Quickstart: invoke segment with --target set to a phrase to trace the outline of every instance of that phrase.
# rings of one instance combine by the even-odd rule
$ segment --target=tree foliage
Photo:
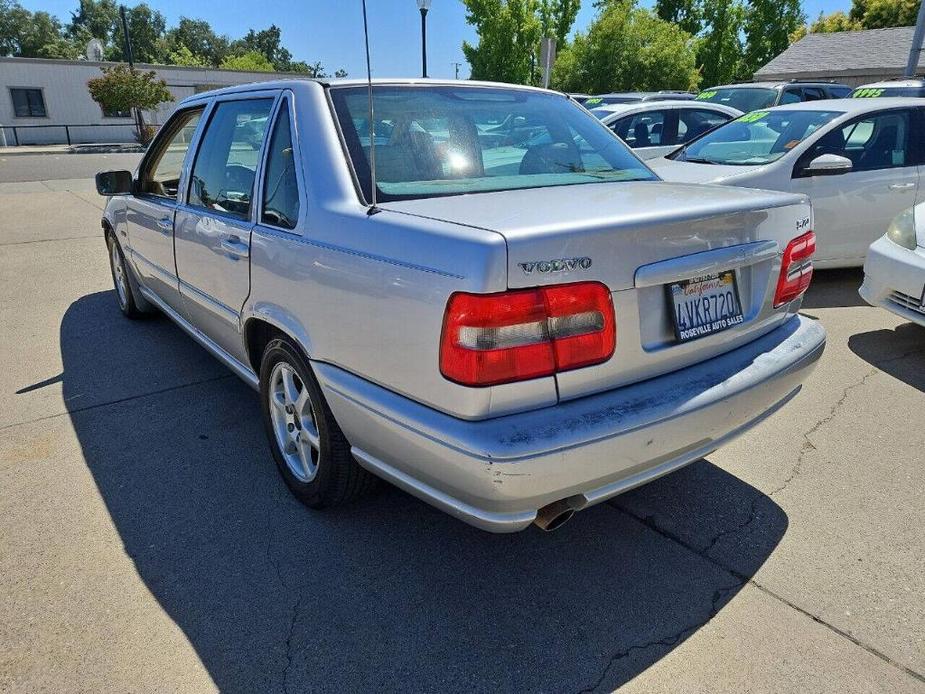
[[[577,17],[581,4],[580,0],[539,0],[538,12],[541,28],[541,37],[550,37],[555,38],[558,47],[565,47],[568,35]]]
[[[467,10],[466,21],[475,27],[480,41],[474,46],[467,42],[463,43],[462,50],[471,68],[471,78],[524,84],[533,82],[536,50],[541,37],[542,26],[538,16],[538,0],[463,0]]]
[[[703,27],[704,14],[703,0],[656,0],[655,7],[656,14],[662,19],[676,24],[689,33],[693,35],[699,34]]]
[[[790,42],[790,35],[805,23],[805,16],[802,10],[801,0],[749,0],[744,14],[743,31],[745,38],[744,63],[743,71],[749,76],[786,49]]]
[[[321,62],[294,61],[291,52],[282,44],[282,31],[276,24],[261,30],[250,29],[241,39],[232,40],[215,32],[207,21],[183,16],[175,27],[168,28],[165,15],[144,2],[125,9],[135,62],[143,63],[211,67],[225,66],[229,60],[261,70],[292,71],[319,77],[327,75]],[[0,0],[0,56],[59,58],[76,58],[83,55],[86,44],[92,39],[98,39],[103,45],[103,55],[106,60],[117,62],[125,59],[123,30],[117,0],[79,0],[66,25],[48,12],[26,10],[15,0]],[[578,0],[543,0],[554,5],[574,3]],[[260,55],[263,59],[257,60],[252,54]]]
[[[263,53],[256,51],[250,51],[239,55],[231,55],[225,58],[220,66],[222,69],[233,70],[259,72],[270,72],[274,70],[274,66],[266,57]]]
[[[603,3],[598,15],[585,33],[577,34],[572,45],[557,59],[553,74],[553,84],[561,90],[597,93],[632,90],[685,89],[695,88],[699,80],[692,36],[676,25],[659,18],[653,11],[635,7],[630,1]]]
[[[739,0],[707,0],[703,7],[704,23],[708,28],[697,43],[697,62],[702,76],[703,84],[707,86],[732,82],[747,75],[746,65],[743,59],[744,49],[743,32],[746,10],[745,5]]]
[[[915,25],[920,4],[918,0],[853,0],[849,14],[839,11],[826,15],[821,13],[812,24],[799,27],[790,35],[791,42],[801,39],[808,33],[825,33],[906,26]]]
[[[142,71],[131,69],[125,64],[119,64],[114,66],[101,68],[103,75],[88,81],[88,89],[93,100],[100,104],[104,111],[128,111],[133,109],[152,110],[163,103],[173,101],[173,97],[164,80],[158,78],[154,71]]]

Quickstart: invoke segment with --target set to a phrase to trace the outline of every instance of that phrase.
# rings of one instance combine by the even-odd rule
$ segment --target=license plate
[[[716,333],[742,323],[743,318],[734,271],[731,270],[689,279],[666,285],[672,309],[675,333],[679,342],[684,342]]]

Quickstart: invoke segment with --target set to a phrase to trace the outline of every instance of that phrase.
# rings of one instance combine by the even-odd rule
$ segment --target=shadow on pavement
[[[850,307],[863,306],[869,305],[858,295],[858,290],[863,282],[863,271],[861,268],[815,270],[810,287],[803,300],[802,309]]]
[[[583,513],[558,532],[494,536],[469,527],[386,485],[375,497],[324,514],[307,510],[291,497],[276,472],[264,438],[256,394],[220,367],[203,365],[204,352],[164,318],[132,323],[120,317],[112,291],[82,297],[68,308],[61,327],[65,402],[82,403],[93,389],[105,390],[112,404],[69,412],[86,460],[128,554],[152,595],[188,638],[216,684],[223,691],[317,690],[566,691],[613,689],[649,667],[717,614],[765,560],[787,530],[787,516],[766,495],[705,461]],[[196,385],[148,387],[155,374],[188,373],[198,364],[205,372]]]
[[[848,341],[849,349],[858,356],[882,371],[920,390],[925,392],[925,328],[912,323],[905,323],[893,329],[883,329],[852,335]]]

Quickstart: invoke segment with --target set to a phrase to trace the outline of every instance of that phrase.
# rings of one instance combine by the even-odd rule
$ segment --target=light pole
[[[427,79],[427,67],[426,44],[426,16],[431,4],[431,0],[417,0],[417,4],[421,14],[422,57],[422,77]]]

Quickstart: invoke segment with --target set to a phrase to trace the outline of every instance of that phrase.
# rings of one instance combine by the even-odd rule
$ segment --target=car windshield
[[[925,97],[925,86],[903,86],[901,87],[863,87],[855,89],[851,94],[851,98],[867,98],[890,97]]]
[[[634,96],[596,96],[585,100],[583,104],[588,109],[614,104],[636,103],[637,102],[642,101],[642,97]]]
[[[695,98],[698,100],[727,105],[744,112],[748,112],[773,106],[777,97],[777,91],[769,88],[743,87],[731,87],[703,91]]]
[[[612,115],[616,112],[607,108],[596,108],[590,111],[595,117],[602,120],[607,117]]]
[[[781,158],[814,132],[843,113],[839,112],[805,110],[769,110],[748,113],[707,133],[669,157],[679,160],[712,164],[735,165],[763,165]]]
[[[378,86],[373,88],[377,199],[382,201],[611,181],[657,180],[654,174],[595,119],[564,96],[524,90],[481,87],[435,86]],[[367,87],[333,87],[330,94],[355,173],[366,198],[370,200],[370,136]]]

